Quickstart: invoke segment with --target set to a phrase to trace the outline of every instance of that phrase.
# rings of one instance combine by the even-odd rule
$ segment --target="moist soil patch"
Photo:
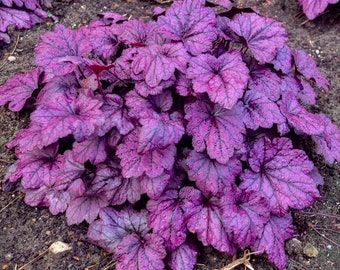
[[[0,190],[0,269],[52,270],[77,269],[114,269],[114,261],[112,256],[101,249],[88,243],[85,238],[87,225],[67,226],[65,216],[61,214],[56,216],[51,215],[47,209],[33,208],[25,205],[22,192],[5,193]],[[293,48],[304,49],[315,59],[319,68],[331,83],[330,93],[318,91],[317,105],[313,107],[313,111],[325,113],[334,123],[340,126],[340,34],[340,4],[332,5],[320,16],[313,21],[308,21],[299,8],[296,0],[246,1],[241,0],[234,4],[241,6],[254,6],[262,14],[282,21],[289,35],[289,45]],[[340,270],[340,168],[339,164],[329,165],[320,157],[313,153],[313,143],[306,142],[305,148],[326,181],[320,189],[322,197],[313,207],[293,213],[296,234],[294,239],[286,242],[286,251],[288,258],[287,269]],[[98,13],[108,11],[124,14],[133,19],[142,18],[146,20],[152,15],[152,10],[160,5],[165,9],[168,5],[152,1],[130,0],[75,0],[53,1],[53,8],[49,11],[58,17],[61,23],[71,28],[77,28],[88,23],[95,18]],[[12,40],[11,44],[0,47],[0,85],[15,74],[30,71],[34,66],[34,48],[40,34],[53,30],[53,23],[44,23],[23,31],[9,30]],[[13,113],[1,106],[0,111],[0,178],[4,177],[6,170],[15,160],[14,153],[6,149],[5,144],[12,139],[21,128],[28,126],[28,113]],[[219,269],[243,255],[242,251],[234,258],[222,253],[218,253],[209,247],[201,247],[200,254],[195,269],[205,270]],[[265,256],[251,256],[250,262],[254,269],[259,270],[276,269],[267,261]],[[72,250],[56,255],[50,252],[44,252],[55,241],[63,241],[71,246]],[[310,244],[317,249],[318,254],[315,258],[306,256],[303,251]],[[14,57],[11,62],[7,60],[10,55]],[[234,268],[235,269],[244,269],[244,265]]]

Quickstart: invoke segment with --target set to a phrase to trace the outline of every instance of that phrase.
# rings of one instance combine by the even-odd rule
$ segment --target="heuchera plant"
[[[25,74],[16,75],[0,88],[1,105],[9,104],[9,109],[16,112],[34,104],[29,127],[20,131],[7,147],[14,149],[19,160],[9,168],[4,187],[21,179],[21,188],[25,195],[25,202],[32,206],[47,206],[53,215],[65,212],[68,224],[90,223],[87,239],[114,254],[118,269],[164,269],[166,265],[172,269],[193,269],[198,252],[197,243],[213,246],[216,250],[233,255],[237,249],[249,248],[260,253],[268,253],[268,259],[280,269],[285,268],[286,260],[283,242],[293,236],[291,209],[304,209],[313,204],[320,196],[317,186],[322,183],[322,178],[299,143],[309,137],[315,142],[317,153],[323,155],[328,162],[340,161],[340,130],[324,115],[310,112],[304,107],[315,104],[316,95],[313,85],[328,91],[328,82],[318,70],[312,58],[302,51],[290,49],[286,44],[287,36],[282,24],[270,18],[262,17],[250,9],[231,8],[230,1],[218,1],[226,10],[220,14],[215,12],[213,3],[202,0],[175,1],[167,11],[156,7],[153,21],[131,20],[114,13],[102,13],[100,18],[77,30],[72,30],[62,25],[56,25],[54,31],[41,36],[35,50],[37,68]]]
[[[49,17],[48,13],[41,9],[41,4],[49,8],[52,8],[51,1],[52,0],[0,0],[0,46],[1,42],[10,43],[10,37],[7,33],[8,26],[13,26],[17,29],[29,29],[34,25],[46,21]],[[52,19],[56,19],[53,15]]]
[[[339,0],[297,0],[299,1],[299,5],[302,6],[303,11],[309,20],[313,20],[314,19],[320,14],[325,11],[328,5],[331,4],[335,4],[339,2]]]

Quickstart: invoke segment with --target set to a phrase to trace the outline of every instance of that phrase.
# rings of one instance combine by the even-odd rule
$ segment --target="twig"
[[[340,248],[340,244],[337,243],[330,239],[324,235],[317,229],[312,225],[311,228],[318,234],[325,239],[339,248]]]
[[[244,253],[243,257],[236,260],[227,265],[220,269],[218,270],[231,270],[238,266],[243,264],[245,267],[251,270],[255,270],[254,269],[250,263],[249,260],[250,260],[250,256],[254,254],[262,253],[262,251],[258,251],[250,253],[249,250],[246,250]]]
[[[14,46],[14,47],[7,58],[6,60],[5,58],[0,66],[0,70],[4,67],[7,61],[8,57],[12,56],[14,53],[17,47],[19,40],[20,36],[19,34],[16,40],[16,42]]]
[[[26,268],[26,267],[30,265],[36,261],[41,258],[49,252],[49,248],[47,249],[40,254],[24,265],[17,270],[22,270]]]
[[[20,195],[14,199],[5,206],[0,210],[0,214],[2,212],[16,201],[19,199],[23,198],[23,195],[22,194]]]
[[[294,213],[304,215],[310,216],[314,216],[315,215],[327,217],[331,218],[340,219],[340,216],[323,213],[317,212],[311,212],[299,211]]]
[[[117,262],[114,260],[111,261],[105,266],[104,267],[102,270],[107,270],[115,265],[116,265]]]

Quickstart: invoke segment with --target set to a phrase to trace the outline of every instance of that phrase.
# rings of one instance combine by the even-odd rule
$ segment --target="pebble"
[[[308,257],[313,258],[317,257],[319,252],[318,251],[311,243],[307,242],[303,249],[303,253]]]
[[[6,255],[5,253],[5,258],[7,261],[11,261],[13,258],[14,257],[12,253],[7,253]]]
[[[49,252],[50,251],[55,254],[61,253],[67,251],[71,250],[72,248],[71,246],[63,242],[59,241],[56,241],[58,242],[54,242],[49,248]]]
[[[285,245],[288,254],[301,254],[303,249],[302,246],[302,242],[296,238],[292,238],[291,240],[287,241],[286,246]]]
[[[6,59],[10,62],[14,62],[16,59],[16,57],[14,56],[10,56]]]
[[[328,245],[325,247],[329,250],[332,250],[333,248],[333,246],[329,244],[330,245]]]

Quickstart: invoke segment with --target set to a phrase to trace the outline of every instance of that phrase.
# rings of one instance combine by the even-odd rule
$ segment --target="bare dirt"
[[[47,209],[32,208],[24,205],[22,193],[5,193],[0,190],[0,266],[2,270],[23,269],[29,270],[98,269],[114,269],[114,262],[112,257],[101,249],[87,243],[85,238],[86,224],[78,226],[67,226],[64,215],[52,216]],[[308,21],[297,6],[297,0],[246,1],[240,0],[237,4],[256,6],[262,15],[270,16],[284,23],[290,39],[289,44],[292,48],[304,49],[313,56],[321,70],[331,83],[330,93],[319,92],[317,105],[312,109],[316,112],[323,112],[340,127],[340,34],[340,4],[333,5],[314,21]],[[307,150],[325,180],[325,184],[319,189],[323,197],[313,206],[306,210],[293,213],[296,232],[295,238],[286,244],[288,259],[287,269],[340,270],[340,200],[340,164],[327,165],[322,158],[312,154],[312,144],[306,143]],[[137,18],[147,19],[151,16],[153,8],[161,4],[153,1],[131,0],[62,0],[53,2],[54,8],[49,11],[59,17],[60,22],[69,27],[75,28],[88,23],[100,12],[111,11]],[[39,35],[53,29],[53,25],[45,23],[24,31],[10,31],[12,43],[0,48],[0,79],[0,85],[17,73],[23,73],[33,68],[34,56],[33,51]],[[16,156],[5,148],[5,144],[14,137],[17,131],[28,124],[26,113],[13,114],[5,108],[0,108],[0,179],[4,176],[7,167],[14,162]],[[211,247],[202,248],[195,269],[203,270],[218,269],[230,263],[234,259],[224,254],[218,254]],[[46,253],[27,266],[23,266],[45,251],[50,245],[59,240],[69,244],[73,250],[57,255]],[[252,256],[250,262],[256,270],[276,269],[262,256],[258,257]],[[317,249],[319,255],[313,259],[303,254],[303,249],[309,243]],[[13,54],[15,61],[10,62],[6,60],[14,48],[17,37],[18,43]],[[243,256],[241,251],[238,257]],[[241,267],[234,269],[245,269]]]

